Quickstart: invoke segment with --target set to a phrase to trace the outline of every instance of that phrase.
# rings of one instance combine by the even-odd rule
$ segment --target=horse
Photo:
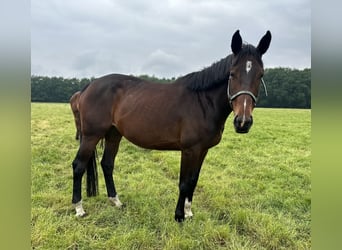
[[[74,119],[76,128],[76,132],[75,139],[78,140],[79,140],[81,128],[80,122],[79,107],[78,109],[79,103],[79,97],[81,93],[81,91],[76,91],[71,97],[69,101],[72,112],[74,116]]]
[[[181,152],[179,183],[179,194],[174,217],[177,222],[181,222],[193,216],[191,209],[193,195],[199,176],[202,164],[209,150],[220,142],[227,118],[232,111],[234,115],[233,125],[237,133],[248,133],[253,123],[252,111],[256,105],[264,70],[262,56],[268,49],[271,41],[271,34],[268,30],[256,47],[250,44],[243,43],[238,29],[232,36],[231,45],[232,53],[202,70],[185,75],[168,84],[153,83],[133,76],[118,74],[111,74],[96,79],[83,89],[79,97],[79,110],[81,129],[81,136],[80,145],[75,158],[72,163],[73,173],[73,187],[72,200],[77,216],[81,217],[87,215],[82,206],[81,188],[82,176],[87,171],[87,196],[94,196],[98,194],[96,166],[94,168],[94,150],[99,140],[104,138],[105,144],[103,155],[100,163],[103,171],[108,199],[114,206],[121,207],[122,205],[115,188],[113,176],[114,162],[122,136],[139,147],[156,150],[176,150]]]

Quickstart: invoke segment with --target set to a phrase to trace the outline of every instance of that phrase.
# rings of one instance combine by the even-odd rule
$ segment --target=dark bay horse
[[[247,133],[253,124],[252,112],[256,104],[260,85],[264,73],[262,57],[269,47],[271,39],[271,34],[268,30],[256,47],[243,43],[238,29],[232,37],[231,48],[233,53],[208,67],[200,71],[191,73],[179,78],[171,84],[161,84],[153,83],[131,76],[116,74],[108,75],[95,80],[82,91],[79,97],[79,111],[81,123],[81,140],[79,149],[73,163],[73,192],[72,201],[75,206],[77,216],[86,215],[82,205],[81,188],[82,176],[87,170],[87,193],[89,197],[97,194],[97,175],[96,170],[93,166],[94,158],[94,150],[100,139],[105,138],[105,146],[101,164],[104,175],[109,200],[116,206],[121,206],[115,187],[113,177],[114,160],[117,153],[122,136],[140,147],[159,150],[181,150],[181,158],[179,184],[179,196],[175,212],[175,220],[179,222],[192,215],[191,206],[194,191],[198,180],[201,167],[209,148],[217,145],[220,141],[227,117],[233,110],[234,116],[234,126],[237,133]]]

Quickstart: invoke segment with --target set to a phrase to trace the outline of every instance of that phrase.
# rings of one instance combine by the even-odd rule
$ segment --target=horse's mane
[[[210,66],[200,71],[190,73],[182,77],[177,80],[183,82],[187,87],[189,89],[197,91],[210,89],[219,85],[222,83],[227,81],[229,77],[229,73],[231,62],[232,56],[230,55],[224,58],[219,61],[214,63]]]
[[[240,51],[236,56],[230,55],[226,57],[208,67],[203,69],[203,70],[191,73],[179,78],[177,81],[180,81],[188,87],[186,88],[196,91],[205,90],[213,88],[222,84],[228,81],[231,65],[236,63],[242,58],[246,56],[253,56],[262,66],[263,64],[259,51],[252,45],[245,43]]]

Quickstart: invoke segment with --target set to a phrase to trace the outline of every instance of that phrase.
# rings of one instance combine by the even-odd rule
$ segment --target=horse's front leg
[[[175,221],[182,222],[186,218],[191,218],[193,215],[191,208],[193,193],[195,189],[199,176],[200,171],[202,164],[207,152],[207,150],[194,149],[182,150],[181,161],[181,167],[179,183],[179,196],[176,208],[175,215]]]
[[[76,212],[76,216],[78,217],[82,217],[86,215],[82,205],[82,197],[81,193],[82,179],[84,172],[85,174],[86,169],[86,165],[77,158],[79,158],[78,154],[72,164],[73,170],[73,185],[72,202],[74,206]]]
[[[86,214],[83,208],[82,201],[82,194],[81,190],[82,184],[82,178],[87,168],[88,162],[92,155],[96,145],[98,138],[92,138],[84,137],[82,139],[80,147],[74,160],[72,164],[73,170],[73,185],[72,202],[74,206],[76,213],[76,217],[82,217],[86,215]]]
[[[107,132],[105,139],[105,147],[103,156],[101,161],[101,165],[103,170],[108,198],[111,204],[117,207],[121,207],[123,205],[119,199],[115,187],[113,176],[114,165],[115,157],[118,151],[120,142],[122,137],[117,130],[113,127],[112,127],[110,131]]]

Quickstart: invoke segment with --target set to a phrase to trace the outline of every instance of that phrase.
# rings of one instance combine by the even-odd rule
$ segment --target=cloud
[[[171,54],[169,54],[160,49],[158,49],[154,51],[148,56],[141,69],[141,73],[151,74],[152,75],[170,77],[179,76],[176,74],[178,74],[183,71],[185,66],[181,61],[181,60],[178,56]]]
[[[41,75],[54,74],[71,77],[97,76],[113,72],[129,74],[153,74],[164,77],[177,76],[201,69],[226,56],[230,53],[231,36],[238,28],[245,41],[256,45],[266,30],[271,30],[273,36],[270,48],[264,58],[265,67],[273,66],[294,67],[311,67],[311,57],[310,0],[286,0],[275,1],[267,0],[260,2],[248,0],[236,1],[214,0],[210,1],[202,0],[176,0],[160,1],[154,0],[138,1],[100,0],[96,1],[88,0],[59,1],[55,0],[46,1],[40,0],[31,0],[32,21],[31,30],[31,47],[32,73]]]

